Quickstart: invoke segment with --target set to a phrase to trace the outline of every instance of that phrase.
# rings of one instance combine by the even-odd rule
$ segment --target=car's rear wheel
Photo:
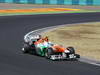
[[[28,53],[30,48],[31,47],[27,44],[24,44],[24,48],[23,46],[22,51],[24,53]]]

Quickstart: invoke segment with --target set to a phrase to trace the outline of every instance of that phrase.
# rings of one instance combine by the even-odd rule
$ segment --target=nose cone
[[[61,46],[57,45],[55,47],[54,45],[55,51],[56,52],[64,52],[65,50],[65,48]]]

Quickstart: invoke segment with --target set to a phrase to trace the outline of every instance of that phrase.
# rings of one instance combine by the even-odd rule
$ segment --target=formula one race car
[[[60,45],[58,45],[54,44],[49,41],[48,37],[42,38],[41,35],[30,35],[32,36],[24,37],[24,47],[22,48],[22,52],[25,53],[29,53],[34,54],[45,57],[49,59],[55,60],[58,59],[75,59],[80,58],[80,55],[76,54],[75,53],[75,49],[72,47],[68,47],[66,48]]]

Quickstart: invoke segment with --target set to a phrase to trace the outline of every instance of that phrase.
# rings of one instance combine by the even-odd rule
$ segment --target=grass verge
[[[62,27],[57,29],[49,32],[47,32],[42,36],[49,36],[50,40],[55,43],[64,45],[65,46],[72,46],[76,48],[76,52],[82,56],[84,56],[95,59],[100,61],[100,22],[95,22],[97,23],[90,23],[82,24],[78,24]]]

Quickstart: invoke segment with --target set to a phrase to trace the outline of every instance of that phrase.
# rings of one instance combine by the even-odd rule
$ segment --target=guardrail
[[[63,5],[100,5],[100,0],[0,0],[0,3],[21,3],[30,4],[28,3],[35,4],[50,4]]]

